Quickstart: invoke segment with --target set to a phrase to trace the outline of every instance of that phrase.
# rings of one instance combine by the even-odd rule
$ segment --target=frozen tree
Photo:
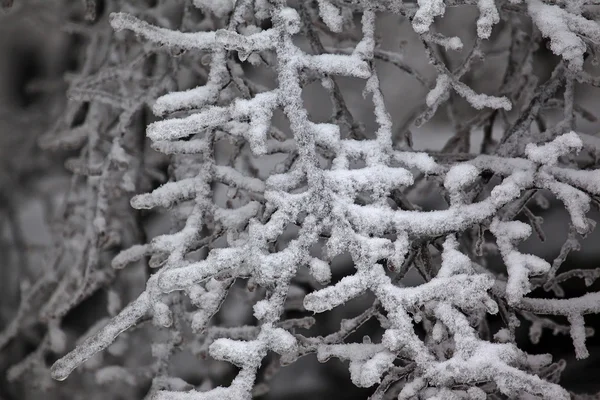
[[[29,374],[69,382],[71,374],[84,368],[82,387],[112,383],[144,391],[145,399],[248,399],[266,394],[279,369],[314,353],[321,363],[333,358],[347,362],[351,384],[370,389],[371,399],[462,399],[513,398],[568,399],[576,395],[559,385],[565,361],[523,351],[515,331],[527,320],[532,343],[546,330],[570,336],[576,359],[588,358],[586,315],[600,313],[600,291],[564,298],[563,283],[579,277],[590,287],[600,275],[597,269],[560,269],[566,259],[596,224],[589,215],[591,203],[600,201],[599,139],[579,131],[577,121],[595,118],[577,102],[576,89],[600,85],[592,72],[600,37],[595,1],[495,0],[324,0],[312,1],[250,0],[108,1],[64,7],[76,17],[67,29],[87,39],[85,56],[76,74],[66,75],[68,100],[55,126],[39,140],[44,149],[75,148],[79,154],[65,162],[73,177],[44,273],[23,292],[20,308],[0,337],[2,348],[33,323],[42,323],[45,332],[36,350],[9,370],[11,380]],[[570,234],[553,262],[523,251],[521,243],[534,233],[544,239],[541,217],[535,215],[533,204],[547,204],[549,196],[562,203],[570,218],[563,228]],[[382,86],[381,65],[393,65],[427,88],[424,99],[403,123],[397,125]],[[412,36],[436,74],[432,79],[413,65],[395,40],[395,51],[382,48],[383,37],[397,34],[377,31],[378,21],[389,16],[410,26]],[[105,290],[106,314],[77,339],[65,331],[65,317],[98,290]],[[415,151],[415,131],[446,109],[453,134],[440,151]],[[498,86],[488,94],[476,89],[474,71],[494,51],[506,60]],[[175,367],[183,355],[234,365],[230,381],[215,382],[208,374]],[[450,8],[476,10],[478,15],[462,38],[441,33],[438,24]],[[328,332],[319,329],[320,316],[357,300],[363,299],[361,312]],[[332,113],[323,123],[312,118],[303,90],[318,85],[329,97]],[[360,121],[346,98],[348,81],[361,86],[373,110],[374,124]],[[535,54],[545,44],[557,59],[547,80],[541,79],[534,65]],[[170,218],[170,230],[149,234],[150,216],[161,226]],[[336,258],[351,258],[352,272],[339,274]],[[470,152],[472,134],[484,131],[480,152]],[[447,204],[432,208],[423,202],[427,196],[438,196]],[[359,341],[354,334],[373,322],[378,327]],[[545,117],[546,109],[561,109],[559,121]],[[48,371],[47,356],[58,358]]]

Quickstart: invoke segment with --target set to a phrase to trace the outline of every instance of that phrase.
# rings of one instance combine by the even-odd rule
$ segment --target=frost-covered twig
[[[585,148],[575,126],[574,86],[590,41],[597,41],[598,29],[579,9],[537,0],[503,2],[423,0],[410,4],[392,0],[307,2],[296,7],[283,0],[243,0],[218,2],[194,1],[201,13],[178,9],[184,17],[174,25],[169,2],[160,1],[146,13],[132,5],[107,17],[121,41],[109,42],[107,52],[117,56],[133,32],[145,46],[135,45],[140,53],[106,69],[73,80],[69,93],[76,103],[90,103],[83,125],[72,127],[76,106],[67,111],[66,134],[45,137],[46,147],[86,146],[82,157],[67,164],[85,183],[79,205],[83,208],[83,249],[76,258],[77,268],[47,275],[54,292],[39,310],[52,338],[62,337],[57,322],[84,298],[110,282],[117,274],[100,256],[107,243],[126,243],[111,235],[128,230],[111,204],[119,190],[139,193],[130,200],[136,210],[170,209],[173,229],[123,251],[112,260],[113,268],[124,273],[138,262],[154,268],[137,298],[121,309],[112,302],[112,318],[52,365],[51,376],[61,381],[88,360],[118,344],[122,334],[149,319],[163,337],[154,341],[154,362],[143,370],[154,375],[147,395],[159,399],[247,399],[257,394],[262,365],[272,352],[285,366],[312,352],[323,362],[332,357],[348,360],[351,380],[359,388],[379,385],[374,398],[379,398],[397,382],[402,382],[399,398],[484,398],[496,391],[513,398],[526,393],[546,399],[566,399],[570,394],[554,382],[540,378],[551,365],[550,357],[526,355],[513,340],[517,312],[539,325],[552,326],[538,314],[566,315],[578,358],[586,357],[584,315],[598,312],[597,292],[570,299],[543,299],[527,297],[543,278],[555,286],[568,277],[556,273],[566,254],[552,265],[538,256],[522,252],[517,246],[533,232],[529,224],[513,220],[523,210],[536,230],[540,222],[526,206],[537,191],[547,190],[566,206],[574,232],[585,236],[593,227],[587,216],[591,197],[600,195],[596,170],[581,170],[568,158]],[[423,43],[437,77],[414,119],[423,124],[449,99],[455,134],[441,154],[413,151],[407,135],[397,144],[392,113],[387,103],[375,60],[390,62],[428,84],[422,73],[404,64],[395,52],[381,50],[375,28],[378,12],[395,12],[406,18]],[[507,70],[497,95],[477,93],[468,82],[467,75],[502,18],[510,19],[512,39]],[[176,352],[191,350],[192,354],[226,362],[239,368],[229,386],[195,388],[171,374],[169,364]],[[462,50],[462,40],[435,33],[435,20],[444,16],[446,7],[472,5],[478,8],[475,45],[456,69],[443,53]],[[169,157],[168,181],[145,194],[137,185],[140,175],[160,175],[147,164],[130,122],[146,103],[161,120],[150,123],[146,132],[155,150]],[[295,330],[311,327],[313,321],[288,319],[289,308],[323,314],[367,294],[374,296],[374,303],[358,316],[343,322],[339,330],[323,337]],[[359,123],[344,96],[338,76],[360,81],[374,109],[375,129],[371,132]],[[251,292],[253,319],[236,326],[218,327],[223,302],[240,300],[232,296],[244,280]],[[538,85],[530,66],[540,37],[548,37],[552,51],[562,58],[548,82]],[[460,120],[450,90],[478,112],[472,124],[487,126],[483,156],[469,154],[470,125]],[[326,122],[314,122],[305,107],[303,88],[317,82],[329,93],[334,112]],[[424,211],[415,199],[415,186],[436,185],[449,207]],[[383,332],[381,342],[348,343],[352,333],[375,317]],[[325,44],[323,29],[330,38],[352,26],[355,12],[361,15],[359,42]],[[531,123],[544,126],[540,111],[559,104],[565,111],[560,125],[532,134]],[[492,273],[480,260],[495,245],[506,268],[506,276]],[[482,334],[487,316],[501,311],[510,333]],[[529,15],[536,29],[527,40],[518,35],[517,20],[506,17],[508,11]],[[269,87],[249,77],[248,63],[275,72],[276,87]],[[334,280],[333,258],[348,254],[355,271]],[[121,370],[124,381],[135,384],[137,374],[106,365],[97,371],[97,378],[106,381]],[[401,280],[413,266],[423,281],[409,288]],[[503,118],[507,124],[502,140],[493,139],[493,125]],[[269,155],[281,156],[277,166],[264,173]],[[181,57],[173,66],[161,49]],[[290,124],[284,129],[275,122],[282,114]],[[471,243],[473,229],[479,231],[478,244]],[[496,242],[486,243],[485,230],[489,230]],[[298,43],[305,31],[310,47]],[[8,338],[16,336],[18,324],[10,328]],[[422,325],[425,335],[418,335],[414,324]],[[52,351],[64,352],[55,339]],[[564,86],[563,100],[553,98]],[[515,108],[516,120],[505,112]]]

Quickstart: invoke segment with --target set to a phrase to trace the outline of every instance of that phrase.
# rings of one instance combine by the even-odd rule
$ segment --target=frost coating
[[[444,15],[445,11],[445,4],[444,0],[418,0],[419,7],[413,18],[413,28],[416,32],[421,34],[429,31],[430,27],[433,22],[435,17]]]
[[[235,4],[235,0],[218,0],[220,1],[212,0],[193,0],[194,6],[209,11],[213,13],[218,17],[223,17],[233,10]]]
[[[590,37],[594,41],[600,40],[600,29],[597,23],[590,21],[579,15],[575,15],[555,5],[546,4],[540,0],[527,0],[528,11],[531,16],[533,21],[541,32],[543,36],[549,38],[551,42],[550,47],[555,54],[560,56],[568,62],[571,69],[576,70],[581,70],[583,63],[583,56],[586,51],[586,46],[583,40],[579,35]]]
[[[330,2],[326,0],[319,0],[318,2],[320,15],[323,20],[328,27],[334,32],[339,32],[342,30],[342,26],[343,20],[339,10]]]
[[[217,15],[232,13],[234,23],[252,10],[272,17],[272,28],[242,30],[233,25],[215,32],[186,33],[153,26],[126,14],[114,14],[111,22],[116,29],[132,31],[149,41],[164,46],[212,52],[206,86],[163,95],[154,103],[154,112],[161,116],[181,111],[192,114],[151,123],[146,133],[158,150],[175,156],[173,179],[151,192],[135,196],[130,203],[137,209],[168,207],[180,216],[173,232],[156,237],[150,243],[123,251],[112,264],[118,269],[149,256],[161,267],[148,281],[144,292],[106,325],[52,366],[55,379],[65,379],[75,368],[112,344],[121,333],[148,317],[158,326],[177,334],[182,322],[210,339],[199,352],[240,368],[230,386],[201,391],[172,380],[155,394],[157,399],[250,399],[263,361],[271,351],[289,363],[308,353],[316,353],[321,362],[333,356],[348,361],[352,383],[363,388],[383,383],[397,372],[396,360],[411,370],[398,397],[483,398],[489,393],[475,385],[490,382],[505,396],[516,397],[523,392],[546,399],[567,399],[567,391],[537,375],[551,360],[528,356],[511,341],[510,333],[497,335],[497,341],[480,337],[471,322],[510,306],[536,313],[554,312],[567,317],[577,357],[586,357],[584,314],[596,311],[588,302],[597,299],[594,295],[565,304],[526,297],[535,285],[532,278],[550,272],[550,264],[538,257],[518,252],[516,245],[532,233],[530,225],[514,221],[511,212],[530,191],[545,187],[565,204],[577,232],[587,232],[588,190],[599,195],[597,185],[589,183],[598,171],[577,171],[559,163],[561,157],[583,147],[575,133],[554,137],[545,144],[528,146],[513,158],[487,154],[464,162],[442,162],[427,154],[412,151],[408,139],[403,147],[395,147],[392,123],[373,62],[376,57],[375,9],[362,10],[362,37],[353,50],[343,54],[307,53],[295,45],[294,36],[302,31],[306,16],[282,2],[225,2],[220,5],[196,2]],[[286,301],[294,299],[307,311],[322,313],[340,306],[368,292],[377,299],[364,318],[377,317],[384,332],[380,343],[344,343],[344,339],[362,323],[360,317],[343,323],[339,332],[327,337],[306,337],[293,329],[302,323],[285,319]],[[377,129],[369,135],[338,117],[344,113],[332,76],[339,75],[365,80],[365,96],[373,101]],[[217,329],[209,324],[235,283],[247,278],[249,290],[266,289],[252,307],[258,326]],[[449,71],[437,63],[439,76],[425,103],[432,110],[448,100],[451,89],[476,108],[512,109],[510,98],[477,94],[459,79],[464,71]],[[260,90],[237,75],[227,52],[236,52],[238,61],[273,53],[277,59],[277,88]],[[487,271],[469,257],[465,242],[473,229],[491,230],[506,267],[507,279]],[[215,160],[214,145],[226,137],[236,152],[247,146],[255,157],[277,152],[291,155],[265,180],[244,160]],[[303,86],[313,75],[323,80],[338,108],[332,120],[323,124],[310,121],[302,99]],[[438,180],[449,208],[423,212],[406,198],[407,189],[430,177]],[[428,34],[435,17],[444,15],[444,1],[419,1],[412,24],[417,33]],[[498,19],[498,11],[493,1],[479,1],[478,36],[487,38]],[[350,254],[355,271],[331,285],[330,260],[339,254]],[[337,2],[320,1],[318,12],[333,32],[342,28]],[[278,109],[289,119],[292,138],[287,138],[273,127],[272,119]],[[416,268],[424,283],[404,288],[398,281],[408,268]],[[302,291],[293,283],[305,267],[319,285]],[[477,192],[485,174],[496,175],[498,184],[482,196]],[[172,299],[184,292],[196,310],[183,313]],[[275,244],[288,228],[297,228],[297,235],[280,249]],[[227,186],[227,203],[215,204],[214,186]],[[153,348],[154,357],[167,360],[172,351],[166,343]],[[413,325],[431,326],[431,335],[422,340]],[[116,370],[107,369],[97,375],[100,381],[113,380]],[[321,241],[324,252],[317,257],[310,251]],[[241,95],[236,98],[225,89],[232,85]],[[428,44],[443,40],[427,35]],[[206,230],[216,232],[207,238],[200,235]],[[224,238],[219,248],[211,242]],[[193,254],[207,247],[206,255]],[[365,166],[350,169],[358,161]]]
[[[478,3],[477,3],[480,15],[477,21],[477,33],[480,38],[484,39],[488,39],[491,34],[493,26],[499,22],[500,18],[499,13],[494,0],[478,0]]]
[[[553,142],[539,146],[532,144],[528,144],[525,150],[527,157],[531,160],[538,163],[546,165],[555,165],[558,161],[559,157],[563,156],[575,151],[581,151],[583,144],[581,140],[574,131],[569,133],[562,135],[555,139]]]
[[[529,275],[539,275],[549,271],[550,266],[545,260],[530,254],[521,254],[514,246],[517,242],[525,240],[531,233],[531,226],[517,221],[505,222],[501,222],[496,219],[492,223],[489,230],[496,236],[498,245],[504,261],[506,265],[509,276],[506,288],[507,302],[515,304],[521,301],[524,295],[528,293],[531,289],[529,281]]]

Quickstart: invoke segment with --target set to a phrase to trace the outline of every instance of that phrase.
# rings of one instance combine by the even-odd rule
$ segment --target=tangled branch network
[[[530,355],[518,348],[514,335],[520,317],[532,321],[532,330],[552,329],[570,334],[577,358],[587,358],[585,315],[600,312],[600,293],[589,293],[577,298],[557,299],[527,297],[536,287],[559,292],[561,283],[570,278],[596,279],[595,271],[558,272],[563,260],[594,224],[587,216],[591,201],[600,195],[600,171],[582,167],[576,155],[595,151],[593,136],[575,134],[574,84],[598,86],[599,80],[583,70],[586,59],[595,57],[600,30],[589,7],[596,2],[551,0],[466,1],[328,0],[289,2],[282,0],[194,0],[205,17],[199,31],[186,32],[145,22],[143,13],[112,12],[110,22],[115,31],[134,32],[145,45],[166,48],[173,54],[199,53],[210,68],[204,85],[163,95],[153,103],[153,114],[172,117],[149,124],[146,133],[154,149],[171,157],[171,180],[149,193],[134,196],[130,205],[139,210],[160,207],[172,209],[174,231],[124,250],[111,261],[119,269],[150,256],[150,266],[161,267],[149,277],[143,293],[52,366],[52,377],[62,381],[89,358],[111,346],[118,336],[149,318],[171,335],[152,349],[157,361],[151,393],[157,399],[248,399],[260,392],[256,379],[266,358],[274,352],[284,366],[314,352],[322,363],[333,357],[348,361],[353,385],[376,388],[371,398],[486,399],[489,395],[516,398],[570,399],[555,377],[565,366],[548,355]],[[519,251],[518,244],[542,228],[527,203],[551,192],[570,214],[571,234],[555,263]],[[428,86],[425,104],[404,127],[394,127],[379,82],[375,60],[390,62]],[[409,20],[438,76],[432,83],[408,66],[398,54],[379,49],[375,28],[378,16],[393,13]],[[511,33],[509,61],[498,96],[478,93],[460,79],[484,56],[482,46],[501,22]],[[240,369],[229,386],[195,389],[163,368],[177,351],[207,352],[211,358],[232,363]],[[453,119],[455,133],[440,153],[413,151],[411,124],[424,125],[444,103],[452,116],[458,99],[463,99],[479,113],[469,121]],[[285,303],[300,295],[303,310],[322,314],[368,292],[375,296],[373,304],[357,317],[343,321],[338,331],[322,337],[299,333],[315,324],[314,317],[290,318]],[[459,67],[451,72],[443,54],[462,51],[463,41],[434,32],[434,20],[444,15],[447,7],[478,8],[475,45]],[[264,295],[252,305],[256,325],[219,327],[211,323],[236,281],[247,280],[248,289]],[[373,133],[353,119],[335,79],[338,75],[363,81],[364,95],[372,100],[377,127]],[[329,94],[335,114],[324,124],[311,121],[302,99],[303,86],[318,81]],[[540,84],[532,72],[533,54],[543,39],[560,59],[549,80]],[[440,192],[449,204],[446,209],[425,211],[410,200],[410,193],[425,185]],[[267,88],[251,80],[241,63],[266,66],[276,72],[276,88]],[[350,335],[372,318],[377,320],[383,332],[380,341],[345,342]],[[341,254],[350,254],[356,271],[332,284],[331,260]],[[276,154],[282,160],[265,180],[248,164],[248,156],[260,160]],[[467,154],[472,128],[484,127],[482,155]],[[565,118],[548,128],[540,118],[542,108],[562,107]],[[488,314],[500,313],[506,325],[493,335],[486,335]],[[501,273],[489,267],[485,256],[497,250],[506,268]],[[409,288],[400,280],[412,269],[423,278],[423,283]],[[289,122],[289,135],[272,122],[280,111]],[[505,129],[500,140],[493,140],[492,127],[503,117]],[[325,35],[353,46],[325,46],[321,40]],[[355,14],[360,16],[360,35],[355,42],[351,32]],[[568,326],[559,325],[542,315],[566,316]],[[215,200],[217,189],[227,187],[224,205]],[[230,158],[219,157],[217,148],[227,142]],[[116,161],[128,162],[122,148],[115,149]],[[312,51],[300,48],[297,38],[306,37]],[[278,239],[292,232],[293,238],[283,247]],[[311,284],[312,292],[296,284],[303,279]],[[197,336],[187,341],[188,325]],[[514,219],[520,215],[530,217],[527,223]],[[186,6],[184,15],[198,11]]]

